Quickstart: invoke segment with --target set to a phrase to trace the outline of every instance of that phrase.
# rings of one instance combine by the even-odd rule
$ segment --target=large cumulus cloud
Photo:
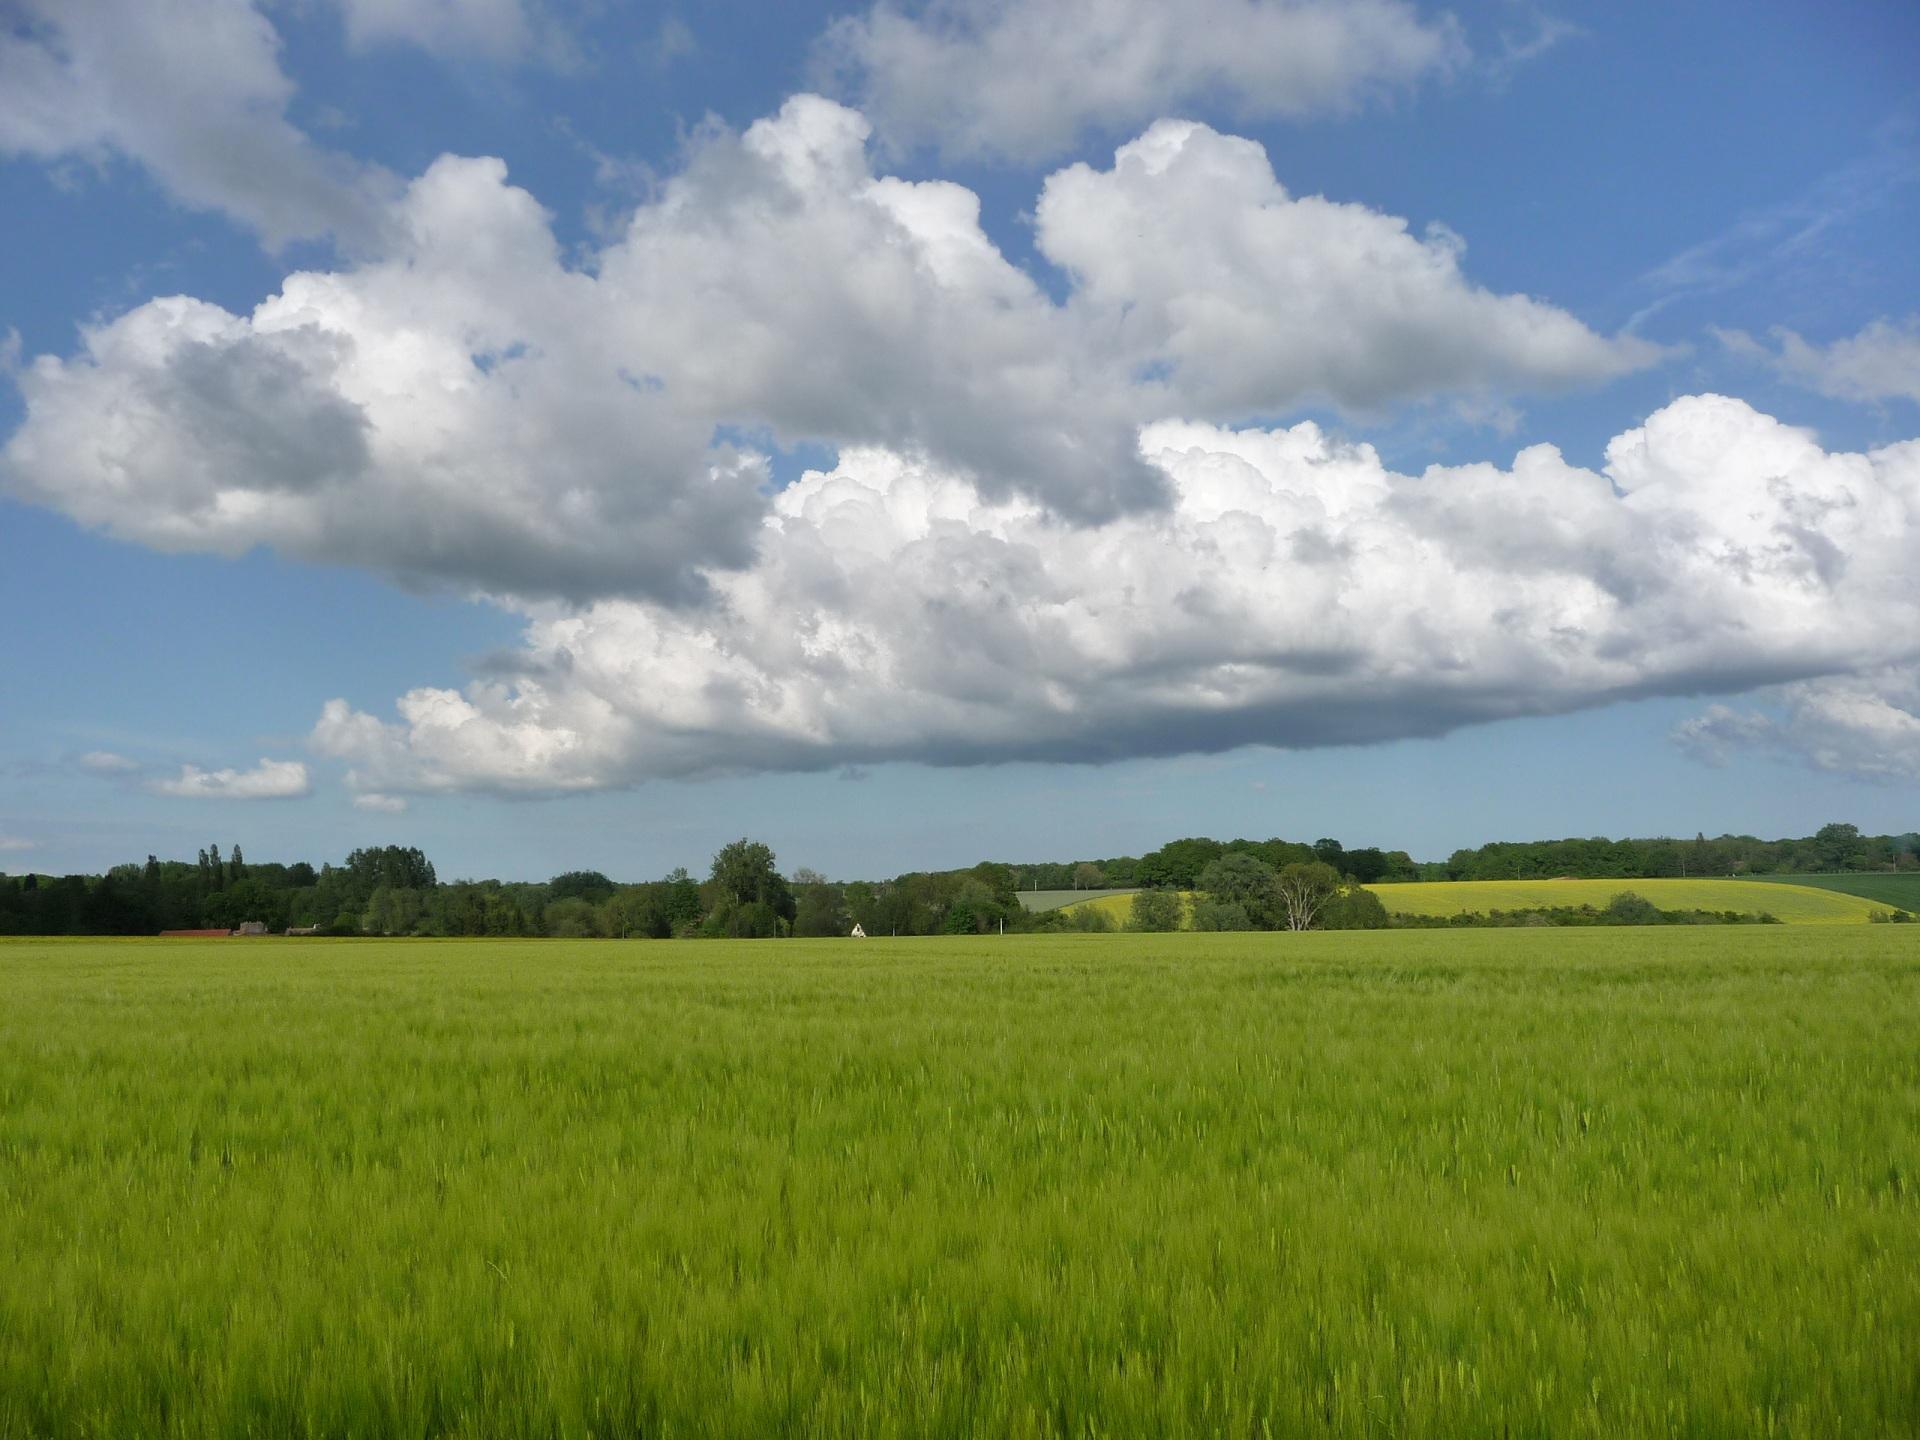
[[[1677,400],[1610,444],[1605,474],[1570,465],[1550,446],[1525,449],[1508,468],[1476,464],[1397,475],[1368,446],[1339,443],[1313,425],[1242,432],[1190,421],[1151,424],[1139,437],[1143,458],[1167,477],[1173,504],[1091,526],[1064,526],[1030,498],[990,496],[950,471],[882,449],[855,450],[777,496],[748,568],[714,576],[715,603],[697,611],[615,600],[574,611],[531,610],[520,664],[461,691],[417,689],[387,719],[330,703],[312,736],[316,749],[350,764],[354,784],[371,792],[588,789],[738,768],[802,768],[906,758],[957,763],[1018,759],[1094,759],[1259,744],[1314,745],[1435,734],[1463,724],[1655,694],[1721,691],[1911,664],[1920,656],[1920,584],[1910,560],[1920,528],[1920,441],[1863,455],[1828,453],[1809,435],[1720,396]]]
[[[28,415],[0,458],[0,486],[117,535],[161,547],[236,553],[262,543],[305,558],[366,566],[409,584],[453,583],[500,595],[588,600],[617,595],[699,602],[714,572],[749,563],[765,504],[767,443],[883,448],[963,479],[990,502],[1019,497],[1080,524],[1167,504],[1166,477],[1137,452],[1138,427],[1170,412],[1225,422],[1274,413],[1313,397],[1356,406],[1601,380],[1654,358],[1640,341],[1604,338],[1553,306],[1472,286],[1450,241],[1409,237],[1403,222],[1361,208],[1288,197],[1257,146],[1192,125],[1158,125],[1103,173],[1076,166],[1047,184],[1038,243],[1074,280],[1058,303],[982,231],[977,196],[956,184],[875,176],[863,116],[805,95],[742,133],[704,135],[681,172],[587,265],[566,264],[545,211],[492,160],[441,158],[383,216],[381,252],[351,269],[296,273],[248,316],[184,297],[157,300],[86,332],[80,355],[39,358],[18,375]]]

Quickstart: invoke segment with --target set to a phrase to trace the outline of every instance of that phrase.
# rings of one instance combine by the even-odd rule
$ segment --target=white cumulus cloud
[[[330,702],[311,737],[316,752],[346,761],[354,787],[384,794],[442,790],[571,791],[728,770],[819,768],[897,759],[963,763],[1024,759],[1097,760],[1261,744],[1311,746],[1438,734],[1460,725],[1662,693],[1741,692],[1765,684],[1864,671],[1920,659],[1920,579],[1910,560],[1920,529],[1920,440],[1863,455],[1826,452],[1811,436],[1722,396],[1678,400],[1611,442],[1604,474],[1570,465],[1547,445],[1523,450],[1508,469],[1482,463],[1395,474],[1369,446],[1339,443],[1314,425],[1241,432],[1189,420],[1154,423],[1139,437],[1143,457],[1168,478],[1172,505],[1074,528],[1025,497],[986,495],[965,477],[889,451],[856,449],[776,496],[749,567],[713,576],[714,604],[695,610],[609,599],[577,610],[532,606],[519,663],[464,690],[415,689],[388,720]]]
[[[1108,134],[1204,100],[1243,117],[1287,117],[1344,110],[1462,66],[1468,54],[1455,23],[1445,15],[1427,19],[1401,0],[1118,0],[944,0],[911,8],[884,0],[864,13],[838,20],[822,38],[821,57],[846,83],[889,139],[903,146],[932,144],[951,154],[1038,158],[1061,154],[1087,133]]]
[[[19,836],[4,834],[0,834],[0,853],[17,853],[38,848],[38,842]]]
[[[189,764],[184,766],[177,777],[150,781],[147,788],[155,794],[177,798],[254,800],[298,798],[310,794],[312,788],[308,765],[299,761],[279,761],[263,757],[253,769],[244,771],[229,768],[211,771]]]
[[[978,196],[954,183],[874,175],[862,115],[807,95],[739,134],[706,134],[681,172],[583,269],[565,264],[545,211],[495,160],[439,159],[385,215],[385,248],[354,268],[294,273],[248,316],[185,296],[161,298],[86,331],[75,357],[41,356],[16,373],[27,417],[0,454],[0,490],[156,548],[236,554],[262,544],[305,559],[361,565],[412,585],[445,583],[518,597],[708,599],[714,573],[752,564],[770,487],[765,445],[811,442],[913,456],[997,503],[1020,497],[1077,524],[1167,505],[1169,481],[1137,448],[1140,426],[1171,414],[1231,424],[1322,398],[1355,408],[1598,382],[1657,358],[1641,341],[1600,336],[1554,306],[1473,286],[1454,240],[1367,209],[1287,195],[1258,146],[1189,124],[1157,125],[1102,173],[1080,165],[1053,177],[1041,197],[1039,245],[1074,278],[1062,304],[997,249],[980,226]]]

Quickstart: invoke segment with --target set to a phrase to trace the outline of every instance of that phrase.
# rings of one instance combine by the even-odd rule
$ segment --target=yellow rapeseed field
[[[1125,927],[1131,919],[1135,892],[1106,896],[1066,908],[1099,910],[1110,916],[1117,927]],[[1183,928],[1189,923],[1195,892],[1183,891],[1181,897],[1183,903],[1182,924]]]
[[[1865,923],[1872,912],[1889,908],[1855,896],[1794,884],[1726,879],[1691,878],[1687,879],[1566,879],[1375,884],[1367,887],[1379,895],[1389,912],[1445,916],[1468,912],[1582,905],[1603,906],[1616,894],[1631,890],[1663,909],[1729,910],[1770,913],[1783,922],[1805,924]]]

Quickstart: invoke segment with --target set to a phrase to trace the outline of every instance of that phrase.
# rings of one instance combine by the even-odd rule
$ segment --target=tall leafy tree
[[[774,853],[767,845],[744,837],[723,847],[713,858],[710,879],[722,896],[741,909],[763,906],[779,919],[790,922],[795,915],[795,901],[786,881],[778,872]]]

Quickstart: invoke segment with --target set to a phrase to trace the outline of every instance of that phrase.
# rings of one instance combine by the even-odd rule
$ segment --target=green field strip
[[[1851,872],[1831,874],[1805,874],[1738,877],[1747,883],[1780,883],[1836,891],[1869,900],[1884,908],[1896,908],[1920,914],[1920,872],[1869,873]]]

